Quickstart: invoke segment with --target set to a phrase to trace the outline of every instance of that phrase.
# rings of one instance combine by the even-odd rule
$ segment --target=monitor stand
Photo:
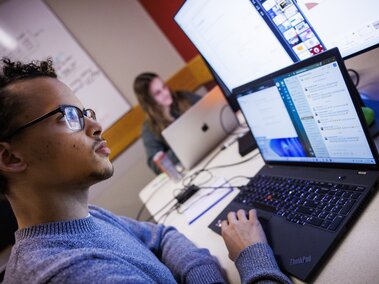
[[[255,140],[249,130],[244,135],[238,138],[238,145],[239,153],[241,156],[245,156],[246,155],[258,147]]]

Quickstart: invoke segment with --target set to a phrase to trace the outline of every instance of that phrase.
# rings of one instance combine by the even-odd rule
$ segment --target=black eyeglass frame
[[[85,109],[81,110],[81,109],[75,106],[71,105],[59,105],[59,107],[45,114],[18,128],[2,139],[7,140],[13,137],[23,130],[37,123],[42,121],[47,118],[57,113],[61,113],[65,118],[66,123],[70,130],[79,131],[83,129],[84,129],[85,123],[84,116],[85,116],[94,120],[96,120],[96,115],[93,109]],[[65,110],[67,108],[72,108],[76,109],[78,114],[82,114],[79,116],[79,120],[81,128],[82,129],[73,129],[70,125],[67,118]]]

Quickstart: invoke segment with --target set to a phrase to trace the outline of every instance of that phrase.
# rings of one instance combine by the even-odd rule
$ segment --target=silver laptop
[[[236,128],[238,124],[238,120],[230,108],[219,88],[215,88],[206,95],[166,128],[162,131],[162,135],[185,169],[190,169],[195,165],[206,155],[212,150]]]

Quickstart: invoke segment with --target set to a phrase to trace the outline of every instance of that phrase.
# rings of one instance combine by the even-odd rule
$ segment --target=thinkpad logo
[[[294,265],[305,264],[311,262],[312,258],[310,254],[309,256],[303,256],[295,258],[291,258],[290,261],[290,265]]]

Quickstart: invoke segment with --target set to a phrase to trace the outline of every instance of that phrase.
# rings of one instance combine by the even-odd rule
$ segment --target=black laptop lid
[[[233,90],[245,119],[253,134],[265,162],[269,164],[286,164],[318,166],[343,167],[366,169],[378,169],[378,155],[372,139],[369,134],[360,105],[359,94],[350,79],[337,48],[333,48],[323,53],[246,84]]]

